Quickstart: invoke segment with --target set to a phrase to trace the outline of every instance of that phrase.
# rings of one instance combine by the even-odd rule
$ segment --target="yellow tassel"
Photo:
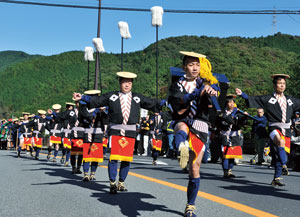
[[[214,84],[218,84],[218,81],[216,77],[214,76],[213,75],[211,71],[212,71],[212,67],[210,61],[208,59],[204,58],[199,58],[200,64],[200,77],[206,79],[211,85]]]

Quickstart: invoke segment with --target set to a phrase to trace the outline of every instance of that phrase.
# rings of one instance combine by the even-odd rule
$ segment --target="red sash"
[[[32,138],[30,137],[31,138],[25,137],[24,138],[24,143],[23,144],[27,146],[32,146]]]
[[[103,148],[102,143],[84,143],[83,146],[83,160],[86,162],[103,162]]]
[[[72,139],[71,142],[72,147],[71,148],[71,155],[82,155],[83,153],[83,139]]]
[[[38,148],[42,148],[43,140],[44,139],[40,138],[33,137],[34,139],[34,146],[36,146]]]
[[[228,159],[233,159],[235,158],[242,159],[242,150],[241,146],[224,146],[223,151],[223,158]]]
[[[156,151],[161,151],[162,147],[162,140],[157,140],[153,138],[152,139],[152,143],[153,149],[158,150]]]
[[[50,142],[56,144],[61,144],[61,137],[51,136],[50,137]]]
[[[288,137],[283,136],[283,134],[279,131],[281,130],[276,129],[276,130],[279,134],[282,140],[283,138],[285,141],[285,151],[290,154],[290,138]]]
[[[132,162],[133,158],[134,147],[135,143],[135,138],[126,137],[113,135],[111,137],[111,151],[110,160],[116,160]]]
[[[189,146],[191,150],[195,153],[195,157],[193,161],[194,164],[196,160],[203,148],[204,144],[195,134],[190,131],[189,134]]]
[[[103,137],[102,143],[103,145],[103,147],[107,148],[108,140],[107,138]]]
[[[63,138],[63,144],[64,148],[72,149],[71,148],[71,140],[68,138]]]

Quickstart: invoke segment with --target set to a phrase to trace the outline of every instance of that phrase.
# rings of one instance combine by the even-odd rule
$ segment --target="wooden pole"
[[[121,71],[123,71],[123,37],[121,37]]]
[[[156,25],[156,100],[158,100],[158,54],[159,56],[158,49],[158,25]]]
[[[98,80],[100,77],[100,89],[102,92],[102,83],[101,79],[100,64],[100,56],[98,50],[96,53],[95,71],[95,72],[94,89],[97,90],[98,88]],[[101,16],[101,0],[97,0],[99,1],[98,13],[98,17],[97,34],[97,38],[100,38],[100,32]]]

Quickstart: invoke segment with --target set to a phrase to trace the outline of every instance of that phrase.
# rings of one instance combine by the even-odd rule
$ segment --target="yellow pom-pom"
[[[211,84],[217,84],[218,82],[217,78],[214,76],[213,75],[211,71],[212,71],[212,67],[210,61],[208,59],[204,58],[199,58],[200,64],[200,77],[205,79]]]

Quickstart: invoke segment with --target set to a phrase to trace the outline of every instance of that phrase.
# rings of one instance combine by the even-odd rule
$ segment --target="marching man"
[[[195,210],[196,210],[195,203],[200,184],[200,167],[204,152],[208,136],[208,129],[209,115],[208,110],[211,105],[209,100],[211,96],[215,96],[217,93],[210,85],[205,83],[205,81],[202,77],[200,72],[207,68],[211,75],[211,67],[205,55],[192,52],[179,51],[184,55],[182,67],[186,74],[176,79],[172,79],[172,83],[169,89],[169,99],[168,97],[169,107],[172,112],[173,120],[175,121],[174,136],[175,134],[174,143],[176,148],[179,153],[179,163],[182,169],[189,168],[189,180],[187,194],[187,202],[184,214],[184,216],[192,217],[196,217]]]
[[[245,100],[248,107],[264,108],[268,122],[269,126],[269,136],[271,140],[271,148],[273,155],[271,160],[275,160],[275,171],[274,178],[271,184],[274,186],[285,186],[285,184],[281,182],[281,175],[289,175],[289,173],[286,165],[287,159],[286,152],[290,154],[291,123],[291,119],[294,112],[300,109],[300,100],[290,96],[286,96],[284,92],[286,88],[286,80],[291,76],[284,74],[274,74],[270,76],[273,80],[274,91],[272,94],[260,96],[249,96],[240,89],[236,88],[236,94],[240,96]]]
[[[110,193],[115,194],[119,191],[127,191],[127,189],[124,185],[124,183],[129,171],[130,163],[133,159],[133,154],[136,135],[136,125],[138,122],[140,108],[142,108],[156,112],[161,110],[161,108],[165,101],[157,101],[154,99],[149,98],[137,93],[132,93],[133,80],[137,75],[130,72],[118,72],[119,80],[120,90],[107,93],[100,96],[92,96],[82,95],[78,93],[73,93],[73,98],[82,100],[82,101],[86,102],[89,108],[99,108],[104,106],[108,106],[108,112],[110,120],[110,129],[109,133],[111,144],[111,153],[108,168],[110,183]],[[118,185],[116,182],[118,160],[121,161]]]

